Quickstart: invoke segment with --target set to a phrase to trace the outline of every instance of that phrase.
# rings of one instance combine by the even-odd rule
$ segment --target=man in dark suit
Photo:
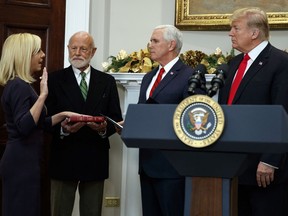
[[[182,62],[178,56],[182,47],[182,34],[176,27],[169,25],[155,27],[151,37],[149,47],[151,55],[151,59],[159,63],[159,67],[146,74],[143,78],[140,90],[139,103],[179,104],[184,98],[188,96],[188,81],[193,72],[193,70]],[[140,173],[141,189],[143,216],[179,216],[183,215],[184,209],[184,194],[185,182],[184,177],[179,175],[178,173],[159,150],[145,149],[140,149],[139,161],[140,167],[139,171]],[[165,69],[161,79],[157,78],[159,73]],[[157,87],[153,87],[155,83],[159,83]]]
[[[231,17],[231,29],[229,35],[231,38],[233,48],[243,52],[230,61],[228,74],[225,85],[221,90],[219,94],[219,102],[222,104],[272,104],[281,104],[288,112],[288,54],[272,46],[269,42],[269,29],[268,20],[265,12],[258,8],[243,8],[235,11]],[[250,156],[248,167],[239,177],[239,193],[238,197],[239,211],[239,216],[268,216],[275,215],[279,216],[286,215],[284,211],[287,199],[285,181],[288,169],[286,155],[270,154],[256,154]],[[241,71],[242,59],[248,59],[247,65],[237,90],[232,94],[237,75]],[[248,54],[248,58],[243,57]],[[270,117],[273,117],[273,112]]]
[[[55,129],[51,146],[50,164],[51,182],[51,210],[53,216],[71,216],[74,203],[76,189],[78,188],[80,197],[80,216],[101,216],[103,194],[104,180],[108,178],[109,156],[109,150],[110,146],[108,137],[115,133],[115,127],[110,123],[105,121],[100,123],[92,122],[84,122],[70,123],[66,120],[59,125]],[[77,32],[70,38],[68,46],[70,66],[62,70],[51,73],[48,80],[49,94],[46,102],[49,114],[57,113],[61,110],[68,110],[83,114],[94,116],[98,116],[102,114],[106,115],[117,121],[121,121],[122,119],[118,93],[115,79],[110,75],[97,70],[90,66],[90,61],[96,52],[96,48],[92,36],[86,32]]]

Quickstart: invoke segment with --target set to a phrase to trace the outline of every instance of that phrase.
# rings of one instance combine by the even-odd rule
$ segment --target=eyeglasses
[[[86,53],[90,51],[91,49],[92,48],[81,47],[77,47],[71,46],[73,47],[68,46],[68,47],[71,52],[75,52],[74,53],[78,51],[78,48],[81,53]]]

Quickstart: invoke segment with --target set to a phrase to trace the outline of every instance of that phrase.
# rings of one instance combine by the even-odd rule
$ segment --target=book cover
[[[101,116],[97,116],[81,115],[79,116],[77,115],[73,116],[72,115],[69,119],[68,117],[68,122],[95,122],[100,123],[105,121],[105,117]]]

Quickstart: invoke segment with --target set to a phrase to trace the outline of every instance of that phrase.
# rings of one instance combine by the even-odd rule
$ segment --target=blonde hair
[[[19,33],[17,34],[13,34],[8,37],[5,41],[3,45],[1,58],[0,63],[0,85],[5,86],[8,81],[18,77],[28,83],[31,83],[35,81],[31,74],[31,60],[32,56],[37,54],[41,48],[41,40],[39,36],[33,34],[27,33]]]
[[[259,8],[255,7],[248,7],[246,8],[242,8],[235,11],[230,18],[230,22],[232,23],[234,21],[242,18],[246,18],[247,20],[247,24],[249,28],[256,28],[258,29],[260,34],[259,35],[261,40],[269,40],[269,27],[268,18],[265,12]]]

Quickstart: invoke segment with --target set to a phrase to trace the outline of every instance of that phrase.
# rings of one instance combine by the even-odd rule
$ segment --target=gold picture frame
[[[207,0],[208,1],[200,0],[176,0],[175,25],[178,28],[182,30],[210,30],[229,30],[229,17],[234,10],[241,7],[255,6],[261,8],[267,12],[269,23],[271,29],[288,29],[288,12],[284,12],[288,10],[288,1],[274,0],[273,1],[269,0],[256,0],[249,2],[241,3],[244,1],[238,0],[233,0],[233,2],[230,0],[213,0],[215,1]]]

